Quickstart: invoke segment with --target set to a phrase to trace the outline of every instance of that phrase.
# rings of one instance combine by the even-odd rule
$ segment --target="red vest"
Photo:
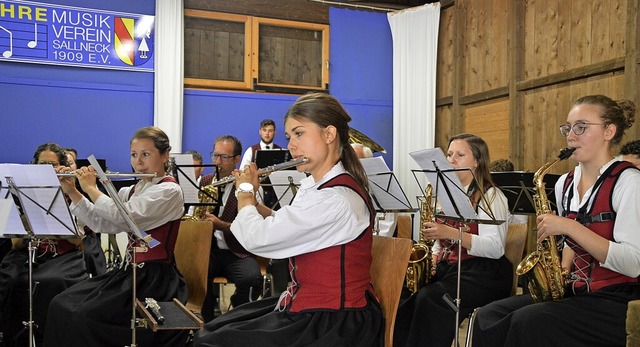
[[[293,312],[316,309],[324,309],[339,310],[349,308],[361,308],[367,305],[365,294],[368,290],[373,294],[370,277],[372,238],[375,213],[368,194],[359,186],[351,175],[345,173],[337,176],[321,185],[318,189],[340,186],[347,187],[358,193],[367,204],[370,214],[370,222],[368,227],[354,240],[346,244],[333,246],[328,248],[290,258],[291,274],[295,284],[287,290],[294,295],[292,300],[288,295],[280,304],[285,307],[290,305],[289,309]]]
[[[629,168],[635,168],[630,162],[614,162],[603,174],[592,190],[591,194],[594,198],[590,211],[569,211],[568,205],[565,209],[565,216],[578,221],[594,232],[607,240],[614,241],[613,232],[616,215],[611,202],[614,187],[622,171]],[[590,291],[595,291],[610,285],[633,282],[638,282],[638,278],[633,278],[605,268],[586,251],[572,239],[567,237],[566,242],[576,254],[574,261],[574,267],[571,281],[574,287],[578,288],[588,284]],[[573,181],[573,170],[568,175],[564,185],[563,197]],[[570,197],[566,203],[570,204]]]
[[[439,262],[443,259],[447,260],[448,263],[453,263],[458,261],[458,243],[448,239],[443,240],[439,240],[442,247],[438,259]],[[475,224],[466,224],[469,228],[468,234],[478,235],[478,224],[474,223]],[[462,247],[462,253],[460,257],[462,261],[472,258],[476,256],[469,255],[466,248]],[[455,228],[459,228],[463,223],[455,221],[447,221],[443,223],[450,226]]]
[[[146,231],[152,238],[160,242],[160,244],[153,248],[147,247],[147,252],[136,252],[136,262],[138,263],[155,260],[160,260],[166,263],[173,263],[174,259],[174,250],[179,230],[180,220],[173,220],[153,229]],[[176,180],[172,176],[168,176],[158,182],[159,185],[165,182],[171,182],[176,183]],[[131,249],[133,245],[131,238],[129,241],[128,249]],[[131,189],[129,197],[133,194],[135,187]],[[139,242],[137,239],[134,244],[139,247]]]

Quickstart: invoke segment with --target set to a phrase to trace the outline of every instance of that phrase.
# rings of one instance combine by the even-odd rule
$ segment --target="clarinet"
[[[160,312],[160,307],[156,300],[152,298],[146,298],[145,300],[146,306],[152,313],[160,325],[161,324],[163,323],[165,319],[161,313]]]

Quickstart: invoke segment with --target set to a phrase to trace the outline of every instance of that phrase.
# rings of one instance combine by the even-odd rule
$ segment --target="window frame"
[[[244,23],[245,36],[244,45],[244,62],[243,81],[235,81],[215,79],[195,78],[184,78],[184,87],[195,89],[199,88],[212,89],[227,89],[249,91],[271,91],[275,92],[282,91],[298,93],[309,91],[327,91],[329,87],[329,25],[259,17],[191,9],[184,9],[184,18],[188,17],[231,22]],[[318,31],[322,33],[321,82],[320,87],[303,85],[271,83],[260,83],[259,78],[259,39],[260,25],[266,25],[296,29]]]

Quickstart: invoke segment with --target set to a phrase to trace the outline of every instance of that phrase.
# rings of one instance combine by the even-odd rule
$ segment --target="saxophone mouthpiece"
[[[559,156],[557,157],[561,160],[564,160],[569,158],[576,149],[577,148],[575,148],[568,147],[561,150]]]

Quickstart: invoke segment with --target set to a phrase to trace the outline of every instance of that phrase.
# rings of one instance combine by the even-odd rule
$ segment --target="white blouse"
[[[500,225],[488,224],[478,224],[478,235],[472,235],[471,249],[467,249],[467,253],[474,256],[495,259],[502,257],[504,253],[510,213],[508,207],[508,200],[499,188],[491,187],[484,193],[489,206],[489,208],[496,220],[506,221]],[[484,220],[492,219],[486,211],[488,207],[482,199],[480,203],[481,208],[477,212],[479,219]],[[440,254],[441,246],[438,240],[433,247],[433,254]]]
[[[123,204],[130,213],[133,220],[142,231],[147,231],[165,224],[170,221],[181,218],[184,211],[184,202],[182,190],[177,183],[170,182],[157,184],[162,178],[154,178],[152,182],[140,181],[136,184],[134,194],[129,199],[129,194],[133,186],[120,189],[118,195]],[[114,201],[107,195],[101,195],[94,204],[85,197],[77,203],[70,206],[71,212],[96,232],[113,234],[129,230],[128,226],[118,210]]]
[[[246,206],[241,209],[231,226],[231,230],[241,244],[251,253],[268,258],[282,259],[350,242],[360,235],[369,225],[369,211],[363,199],[352,189],[344,187],[335,187],[318,190],[319,186],[337,175],[346,172],[342,164],[338,162],[320,181],[315,182],[312,176],[303,179],[297,194],[291,205],[284,206],[267,218],[263,218],[257,211],[256,206]]]

